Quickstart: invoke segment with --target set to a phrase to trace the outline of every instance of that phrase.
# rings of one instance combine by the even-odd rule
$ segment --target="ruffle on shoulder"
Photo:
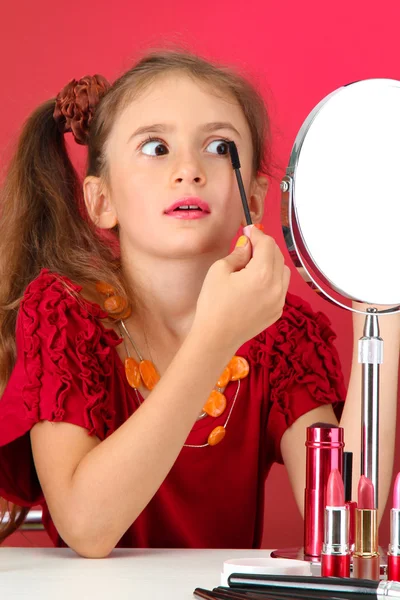
[[[98,320],[107,316],[100,306],[86,301],[83,297],[78,295],[82,288],[64,277],[51,273],[45,268],[36,279],[27,287],[21,305],[17,323],[22,331],[22,348],[27,379],[22,392],[28,418],[33,421],[37,421],[44,417],[43,413],[49,412],[52,421],[64,421],[66,412],[65,401],[71,393],[72,387],[76,392],[76,385],[80,388],[84,403],[84,425],[91,434],[97,434],[102,440],[106,435],[114,418],[114,412],[109,399],[105,378],[110,375],[113,367],[110,358],[111,348],[121,342],[114,331],[103,328]],[[46,371],[53,376],[52,380],[57,382],[56,389],[49,390],[55,397],[43,397],[42,389]],[[77,384],[76,377],[82,382]]]
[[[321,312],[314,312],[308,303],[294,295],[288,294],[282,316],[276,323],[255,337],[249,349],[249,360],[252,365],[268,366],[270,390],[270,403],[284,416],[287,426],[291,425],[301,413],[323,404],[333,404],[344,401],[346,392],[338,353],[333,343],[337,336],[331,328],[329,319]],[[314,405],[300,407],[300,402],[304,404],[304,393],[301,394],[302,400],[296,403],[295,389],[300,390],[307,389],[309,398]]]

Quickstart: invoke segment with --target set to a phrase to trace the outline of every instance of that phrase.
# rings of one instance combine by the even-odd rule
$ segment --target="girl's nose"
[[[206,176],[200,160],[193,156],[187,157],[178,159],[175,165],[172,176],[173,182],[175,184],[187,183],[190,184],[195,183],[202,186],[206,181]]]

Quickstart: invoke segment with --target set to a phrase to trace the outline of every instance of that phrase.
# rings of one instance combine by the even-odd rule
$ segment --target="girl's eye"
[[[140,146],[141,151],[145,154],[151,156],[161,156],[167,154],[167,149],[165,143],[160,140],[156,138],[150,138]]]
[[[168,150],[165,143],[161,140],[157,138],[149,138],[141,145],[140,150],[145,154],[149,156],[162,156],[168,153]],[[211,148],[211,152],[215,152],[219,155],[229,155],[228,141],[221,139],[219,140],[215,140],[208,145],[206,149]]]
[[[228,142],[222,139],[218,140],[215,140],[208,145],[207,148],[211,147],[213,151],[220,155],[225,155],[229,154],[229,151]]]

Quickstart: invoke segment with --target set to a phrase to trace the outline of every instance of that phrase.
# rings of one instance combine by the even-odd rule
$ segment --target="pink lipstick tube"
[[[390,512],[390,541],[387,556],[387,574],[388,580],[395,581],[400,581],[400,509],[392,508]]]
[[[400,472],[396,478],[393,493],[393,507],[390,513],[390,541],[387,554],[387,572],[388,580],[395,581],[400,581]]]
[[[326,502],[326,488],[330,472],[337,468],[342,475],[344,436],[344,431],[342,427],[338,427],[331,424],[317,423],[307,428],[306,439],[306,479],[304,513],[304,554],[313,557],[320,557],[324,538],[324,517]]]
[[[350,577],[350,558],[349,533],[349,510],[345,503],[345,494],[343,481],[339,472],[336,468],[331,473],[328,480],[326,496],[327,498],[327,505],[325,511],[325,527],[324,540],[321,557],[321,575],[325,577]]]
[[[375,500],[374,487],[372,481],[363,475],[360,478],[358,489],[358,507],[356,510],[356,533],[355,550],[353,554],[353,573],[356,578],[363,579],[380,580],[380,558],[378,550],[378,540],[377,511],[375,508]]]

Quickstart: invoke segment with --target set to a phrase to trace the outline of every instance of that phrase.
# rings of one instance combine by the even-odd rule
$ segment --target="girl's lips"
[[[184,196],[172,204],[165,212],[166,215],[181,220],[192,220],[204,218],[210,214],[210,208],[208,204],[199,197]],[[181,207],[190,207],[188,208],[179,208]],[[191,207],[197,207],[195,208],[189,208]]]
[[[169,212],[164,214],[170,217],[183,220],[188,220],[201,219],[206,218],[211,213],[200,210],[180,210],[182,211]]]
[[[179,199],[175,202],[169,207],[165,210],[165,214],[169,214],[173,212],[173,211],[178,212],[180,211],[175,210],[182,206],[196,206],[200,208],[200,212],[209,213],[211,212],[210,208],[207,202],[203,201],[201,198],[197,197],[186,196]],[[188,209],[187,212],[191,211],[192,212],[196,212],[192,209]]]

